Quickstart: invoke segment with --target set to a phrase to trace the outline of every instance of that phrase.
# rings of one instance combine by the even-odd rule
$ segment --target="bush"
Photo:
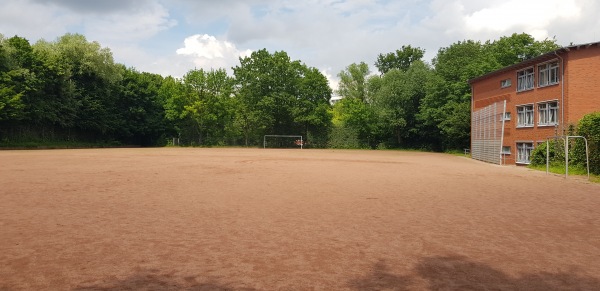
[[[359,139],[358,134],[358,130],[353,128],[342,125],[334,125],[330,133],[329,138],[328,147],[335,149],[359,149],[367,147],[362,145]]]
[[[553,140],[549,142],[550,149],[549,152],[549,158],[550,164],[557,165],[564,165],[565,156],[564,155],[564,141],[560,139],[558,140]],[[546,155],[547,151],[546,146],[548,145],[544,142],[536,147],[532,152],[531,157],[531,165],[537,166],[542,165],[546,165]]]
[[[595,112],[584,116],[579,122],[577,128],[577,134],[585,137],[588,141],[589,152],[590,172],[596,174],[600,174],[600,112]],[[573,162],[580,165],[585,166],[585,148],[583,140],[578,140],[572,150]]]

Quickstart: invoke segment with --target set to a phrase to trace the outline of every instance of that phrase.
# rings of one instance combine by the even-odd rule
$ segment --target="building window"
[[[503,146],[502,149],[502,154],[506,155],[510,155],[511,153],[511,147],[509,146]]]
[[[558,61],[553,61],[538,66],[539,78],[538,77],[539,82],[538,86],[541,87],[556,84],[559,82],[558,72],[559,64],[558,66]]]
[[[533,126],[534,113],[533,106],[534,105],[523,105],[521,106],[517,106],[517,119],[518,117],[517,123],[517,127],[529,127]]]
[[[538,106],[539,119],[538,120],[538,125],[554,125],[558,124],[558,102],[556,101],[550,101],[552,102],[539,103]]]
[[[529,68],[524,70],[520,71],[517,72],[517,91],[522,91],[529,90],[534,88],[534,70],[533,68]]]
[[[501,88],[506,88],[511,86],[511,79],[504,79],[506,80],[502,80],[501,83]]]
[[[505,112],[502,120],[505,121],[510,121],[511,119],[511,112]]]
[[[533,147],[533,143],[529,142],[530,143],[517,143],[517,163],[528,164],[530,163],[531,151],[532,153]]]

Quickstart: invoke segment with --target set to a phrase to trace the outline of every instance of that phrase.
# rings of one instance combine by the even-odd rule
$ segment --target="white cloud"
[[[42,38],[49,40],[54,40],[55,38],[68,32],[68,27],[77,24],[82,20],[82,16],[61,13],[60,9],[39,4],[31,3],[24,1],[9,1],[1,3],[0,16],[0,32],[8,37],[16,35],[27,38],[32,43]]]
[[[240,50],[231,42],[220,40],[213,36],[205,34],[198,34],[187,37],[184,41],[184,47],[180,48],[175,52],[179,55],[191,57],[196,67],[207,69],[213,69],[224,68],[229,70],[232,67],[239,63],[239,57],[246,57],[251,55],[252,51],[248,49],[244,50]]]
[[[192,68],[229,68],[239,64],[238,57],[251,52],[245,48],[265,49],[271,52],[284,50],[293,60],[299,60],[312,67],[320,68],[335,89],[338,73],[352,63],[365,62],[375,71],[374,63],[378,54],[391,52],[406,44],[426,49],[425,60],[431,60],[439,49],[463,40],[494,40],[507,35],[524,32],[532,35],[539,40],[555,36],[560,45],[598,41],[600,37],[600,2],[596,0],[407,0],[308,0],[304,1],[284,0],[232,0],[210,1],[182,0],[114,0],[93,2],[73,0],[3,0],[0,12],[0,32],[8,37],[17,34],[33,42],[42,37],[50,41],[68,32],[85,34],[89,41],[97,41],[112,50],[116,60],[130,66],[156,73],[181,76]],[[189,36],[197,31],[203,34]]]
[[[330,67],[328,68],[319,70],[325,76],[329,83],[329,85],[334,91],[338,89],[339,87],[339,81],[337,77],[337,72],[335,73],[332,72],[332,68]]]
[[[138,7],[135,11],[121,11],[99,17],[92,17],[83,21],[86,28],[86,34],[90,35],[92,38],[107,41],[131,42],[150,38],[162,31],[167,30],[177,25],[177,20],[171,19],[168,9],[156,2],[148,2],[147,5]]]
[[[477,11],[465,17],[466,27],[471,30],[476,31],[488,30],[500,33],[518,29],[522,29],[530,33],[538,38],[544,38],[548,36],[548,32],[547,28],[551,23],[565,19],[573,19],[579,17],[581,12],[575,0],[548,0],[534,1],[510,0],[501,2]]]

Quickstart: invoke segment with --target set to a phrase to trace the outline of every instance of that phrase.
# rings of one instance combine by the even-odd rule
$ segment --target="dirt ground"
[[[600,185],[512,166],[497,166],[451,155],[409,152],[383,151],[158,148],[154,149],[115,149],[0,151],[0,290],[403,290],[600,290]]]

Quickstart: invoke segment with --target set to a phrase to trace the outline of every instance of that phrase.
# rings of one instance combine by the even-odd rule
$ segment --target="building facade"
[[[576,126],[579,120],[586,114],[600,110],[600,42],[568,46],[532,59],[492,72],[469,81],[472,89],[472,133],[471,150],[473,157],[479,159],[484,148],[499,156],[491,160],[481,159],[486,161],[520,165],[529,164],[532,150],[539,144],[552,137],[565,135],[571,126]],[[492,107],[503,107],[502,111],[486,110]],[[493,113],[483,116],[488,111]]]

